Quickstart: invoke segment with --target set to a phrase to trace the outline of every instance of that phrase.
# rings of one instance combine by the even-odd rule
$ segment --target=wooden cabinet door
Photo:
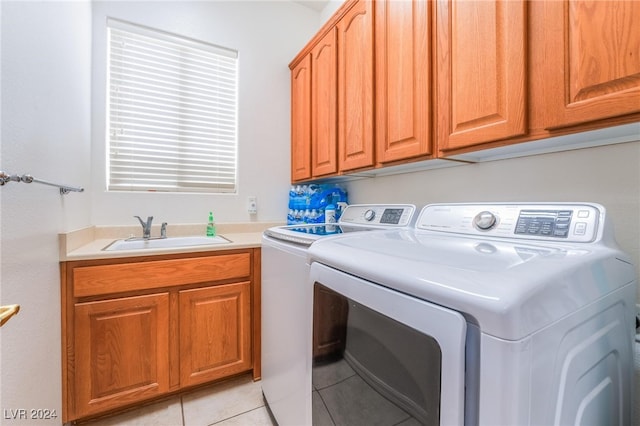
[[[451,1],[439,0],[436,4],[437,109],[438,147],[444,151],[480,144],[525,134],[527,127],[525,116],[527,105],[526,78],[526,5],[524,0]]]
[[[311,178],[311,72],[311,56],[307,55],[291,72],[291,178],[294,182]]]
[[[130,404],[163,394],[169,390],[169,297],[167,293],[75,304],[74,308],[75,312],[74,340],[75,350],[75,373],[73,381],[75,400],[75,413],[72,417],[77,418]]]
[[[431,36],[432,2],[426,0],[408,1],[391,1],[377,0],[375,7],[376,20],[375,27],[376,99],[376,158],[378,162],[383,163],[432,154],[431,132]]]
[[[181,387],[203,383],[251,369],[251,325],[250,302],[250,282],[243,282],[196,289],[180,291],[179,295],[180,315],[180,379]]]
[[[312,59],[312,118],[311,125],[312,130],[311,145],[312,172],[313,178],[337,173],[338,169],[337,158],[337,46],[337,30],[333,27],[314,47],[311,53]]]
[[[565,1],[544,2],[544,27],[532,29],[536,42],[544,43],[546,51],[543,75],[547,92],[545,98],[548,128],[558,127],[628,114],[640,111],[640,1]]]
[[[347,329],[347,324],[349,309],[348,300],[343,296],[324,286],[316,284],[314,287],[313,316],[313,348],[312,350],[313,360],[319,362],[339,359],[343,354],[346,347]]]
[[[339,168],[341,172],[370,166],[374,166],[373,123],[374,116],[373,103],[374,88],[373,59],[373,5],[371,0],[362,0],[357,2],[341,19],[337,24],[338,34],[338,142]]]

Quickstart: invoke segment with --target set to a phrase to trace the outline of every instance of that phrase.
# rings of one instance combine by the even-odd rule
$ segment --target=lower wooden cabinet
[[[166,393],[169,389],[169,293],[162,293],[143,296],[74,304],[75,328],[74,339],[76,372],[74,376],[74,399],[77,417],[82,417],[90,414],[115,408],[140,400]]]
[[[313,361],[317,362],[334,361],[342,357],[346,347],[347,323],[349,308],[347,299],[343,296],[326,287],[317,285],[314,287],[313,326]]]
[[[61,262],[63,362],[63,421],[68,422],[92,417],[244,372],[252,371],[256,380],[260,374],[259,343],[260,249],[222,251],[215,254],[147,256],[148,257]]]
[[[244,282],[182,291],[179,295],[180,305],[180,381],[182,385],[194,385],[214,380],[251,369],[250,296],[250,282]]]

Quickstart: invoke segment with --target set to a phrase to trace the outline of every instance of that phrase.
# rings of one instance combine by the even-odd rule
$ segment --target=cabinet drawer
[[[249,277],[251,270],[251,258],[250,253],[240,253],[217,256],[132,263],[77,267],[73,271],[73,295],[77,298],[123,292],[135,290],[142,290],[172,286],[239,278]]]

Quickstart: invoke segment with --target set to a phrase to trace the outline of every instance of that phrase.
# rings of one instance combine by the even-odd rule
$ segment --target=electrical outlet
[[[255,196],[249,196],[247,199],[247,211],[252,215],[257,214],[257,197]]]

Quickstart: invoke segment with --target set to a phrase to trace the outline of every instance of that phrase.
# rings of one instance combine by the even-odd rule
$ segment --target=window
[[[237,126],[237,52],[231,50],[116,20],[109,19],[107,24],[108,36],[108,86],[107,183],[108,190],[191,192],[236,192]]]

